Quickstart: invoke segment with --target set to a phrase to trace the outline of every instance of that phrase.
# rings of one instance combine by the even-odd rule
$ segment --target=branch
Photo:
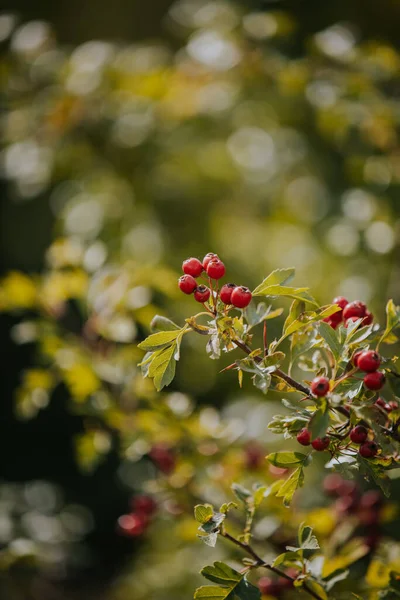
[[[239,547],[248,554],[255,560],[255,564],[253,565],[255,568],[260,567],[264,568],[293,583],[297,579],[292,577],[283,571],[274,567],[263,560],[250,545],[240,541],[232,536],[224,530],[220,530],[220,535]],[[302,587],[303,590],[316,600],[323,600],[323,598],[315,592],[309,587],[307,583],[304,583]]]

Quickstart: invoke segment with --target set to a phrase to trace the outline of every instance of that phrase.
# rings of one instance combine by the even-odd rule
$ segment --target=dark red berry
[[[381,363],[380,357],[378,353],[372,350],[368,350],[363,352],[362,352],[358,359],[357,365],[360,370],[367,372],[372,372],[376,371],[379,367]]]
[[[215,279],[217,280],[223,277],[225,273],[225,266],[223,262],[218,258],[212,258],[208,263],[207,268],[206,270],[208,275],[211,279]]]
[[[330,383],[329,378],[321,376],[323,377],[318,377],[313,380],[311,384],[311,391],[314,396],[321,397],[325,396],[329,391],[330,387]]]
[[[322,438],[318,437],[313,440],[311,444],[313,448],[317,451],[323,451],[327,449],[329,445],[330,441],[328,437],[326,436]]]
[[[379,512],[374,509],[362,508],[361,506],[357,513],[358,518],[361,524],[365,526],[371,526],[376,525],[379,521]]]
[[[202,263],[204,270],[207,270],[208,265],[211,260],[213,259],[217,259],[219,258],[217,254],[213,253],[207,253],[203,259]]]
[[[390,403],[386,403],[386,402],[383,398],[379,397],[375,402],[375,406],[377,406],[383,409],[387,412],[391,412],[392,410]]]
[[[331,495],[340,495],[340,491],[344,481],[342,477],[337,473],[333,473],[324,478],[323,487],[326,494]]]
[[[373,322],[374,317],[372,313],[367,310],[366,313],[366,314],[362,322],[362,324],[366,326],[372,324]]]
[[[336,501],[335,505],[335,509],[341,514],[354,512],[355,509],[357,505],[357,500],[355,497],[349,496],[342,496]]]
[[[251,301],[252,297],[252,293],[247,287],[243,286],[237,286],[232,292],[231,298],[231,302],[235,307],[240,308],[244,308],[248,306]]]
[[[377,509],[381,508],[383,504],[383,499],[382,495],[379,491],[375,490],[369,490],[363,494],[360,500],[360,506],[365,509],[373,509],[371,508]]]
[[[263,595],[271,596],[275,596],[280,595],[280,586],[278,582],[269,577],[261,577],[258,582],[258,586],[260,590]]]
[[[175,455],[169,447],[164,444],[155,444],[151,449],[148,456],[152,459],[155,464],[163,473],[168,474],[172,473],[175,468],[176,462]]]
[[[261,467],[264,463],[265,455],[265,451],[263,447],[255,442],[250,442],[245,449],[245,457],[246,467],[249,469],[257,469]]]
[[[152,497],[147,495],[138,495],[133,499],[132,504],[133,511],[137,513],[142,514],[150,515],[154,513],[157,507],[156,503]]]
[[[190,275],[195,278],[200,276],[203,271],[203,266],[200,260],[196,258],[190,258],[186,260],[185,260],[182,265],[182,269],[184,273]]]
[[[196,301],[202,303],[206,302],[209,298],[211,294],[211,293],[210,289],[206,286],[205,285],[201,285],[197,287],[196,288],[194,292],[194,297]]]
[[[350,432],[350,438],[352,442],[356,444],[360,444],[364,443],[367,439],[368,435],[368,431],[365,427],[361,425],[356,425]]]
[[[191,294],[196,289],[197,285],[197,283],[193,276],[189,275],[184,275],[179,278],[178,282],[180,290],[186,294]]]
[[[360,455],[365,458],[370,458],[374,457],[377,453],[378,451],[378,447],[376,443],[372,441],[367,441],[369,442],[366,442],[360,446],[359,451]]]
[[[354,366],[358,367],[358,360],[360,356],[364,351],[362,350],[355,352],[352,358],[352,363],[353,361]]]
[[[388,403],[390,407],[390,410],[397,410],[399,407],[397,402],[395,401],[391,401]]]
[[[118,529],[120,533],[126,536],[131,537],[138,537],[144,533],[149,523],[148,518],[145,514],[141,514],[131,513],[133,514],[123,515],[118,519]]]
[[[299,431],[296,437],[297,441],[302,445],[306,446],[310,445],[311,441],[311,435],[307,428],[303,428],[303,429]]]
[[[374,371],[376,372],[367,373],[364,378],[364,384],[367,389],[372,390],[378,390],[382,388],[385,382],[385,377],[384,373],[379,371]]]
[[[333,304],[337,304],[343,310],[349,303],[347,299],[341,296],[337,296],[339,297],[334,298],[332,302]]]
[[[231,298],[233,290],[236,288],[236,285],[232,283],[227,283],[222,286],[220,293],[220,298],[223,303],[228,305],[231,304]]]
[[[333,314],[331,317],[327,317],[322,320],[327,323],[329,325],[334,329],[336,329],[340,323],[341,322],[341,318],[340,320],[336,320],[332,318],[330,318],[334,316]]]
[[[363,302],[357,301],[353,301],[355,302],[348,303],[343,310],[343,318],[348,319],[354,317],[360,318],[366,316],[366,306]]]

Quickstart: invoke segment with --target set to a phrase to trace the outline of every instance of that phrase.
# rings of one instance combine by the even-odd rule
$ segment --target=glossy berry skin
[[[187,294],[191,294],[196,289],[197,285],[197,283],[193,276],[189,275],[184,275],[179,278],[178,283],[180,289],[183,293]]]
[[[375,406],[377,406],[383,409],[387,412],[391,412],[392,410],[390,403],[386,403],[384,399],[380,397],[375,401]]]
[[[195,278],[199,277],[203,271],[203,266],[200,260],[196,258],[190,258],[186,260],[185,260],[182,265],[182,269],[184,273],[190,275]]]
[[[362,322],[363,325],[365,326],[369,325],[373,323],[374,317],[372,313],[367,310],[364,318]]]
[[[356,301],[348,303],[343,310],[343,318],[346,320],[352,317],[360,318],[366,316],[366,306],[363,302]]]
[[[364,384],[367,389],[376,391],[382,388],[385,382],[385,374],[379,371],[374,371],[376,372],[367,373],[364,378]]]
[[[360,446],[359,451],[360,455],[365,458],[370,458],[374,457],[377,453],[378,451],[378,447],[376,443],[372,441],[368,441],[370,442],[366,442]]]
[[[156,503],[152,497],[147,495],[138,495],[133,499],[132,503],[132,507],[134,512],[139,514],[152,515],[155,511],[157,507]]]
[[[328,437],[327,436],[322,438],[319,437],[314,439],[311,444],[315,451],[323,451],[327,449],[329,445],[330,441]]]
[[[201,285],[197,287],[196,288],[194,292],[194,297],[197,302],[202,303],[206,302],[209,298],[211,294],[211,292],[209,288],[205,285]]]
[[[350,432],[350,438],[353,443],[358,444],[362,444],[366,441],[368,436],[368,432],[366,428],[365,427],[361,425],[356,425]]]
[[[218,258],[212,258],[208,263],[207,268],[206,270],[208,275],[211,279],[215,279],[217,280],[221,278],[225,275],[225,266],[223,262]]]
[[[143,514],[139,514],[134,513],[127,515],[122,515],[118,520],[118,529],[120,533],[128,537],[138,537],[144,533],[148,525],[148,517]]]
[[[248,306],[251,301],[252,297],[252,293],[247,287],[243,286],[237,286],[233,291],[231,297],[231,303],[237,308],[244,308]]]
[[[368,372],[373,372],[377,370],[381,364],[381,360],[378,353],[372,350],[368,350],[361,353],[358,359],[357,364],[358,368],[363,371]]]
[[[208,265],[211,260],[214,259],[219,259],[218,255],[214,253],[207,253],[204,257],[202,263],[204,271],[205,270],[207,270]]]
[[[339,297],[334,298],[332,302],[332,304],[337,304],[343,310],[349,303],[347,299],[341,296],[337,296]]]
[[[341,322],[341,318],[340,320],[334,320],[334,319],[330,317],[327,317],[322,320],[325,322],[329,325],[334,329],[336,329]],[[334,317],[334,315],[331,316]]]
[[[299,431],[296,437],[297,441],[303,446],[307,446],[311,444],[311,435],[308,429],[304,428],[303,429]]]
[[[231,304],[231,298],[233,290],[236,288],[236,285],[232,283],[228,283],[223,285],[220,291],[220,298],[223,303],[227,305]]]
[[[361,355],[364,351],[362,349],[361,351],[357,351],[353,356],[352,358],[352,362],[354,366],[358,367],[358,360]]]
[[[311,384],[311,391],[314,396],[321,397],[325,396],[329,391],[330,387],[330,383],[328,378],[321,376],[323,377],[318,377],[313,380]]]

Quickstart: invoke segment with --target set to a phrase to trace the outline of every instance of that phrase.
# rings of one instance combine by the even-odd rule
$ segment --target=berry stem
[[[264,320],[263,329],[263,343],[264,353],[264,357],[266,357],[268,353],[267,340],[267,324],[266,320]]]

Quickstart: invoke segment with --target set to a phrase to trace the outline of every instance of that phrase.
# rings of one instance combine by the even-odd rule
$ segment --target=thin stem
[[[225,530],[221,530],[220,535],[239,547],[245,552],[252,557],[255,561],[254,568],[262,567],[274,573],[280,577],[287,579],[293,583],[297,579],[292,577],[283,571],[265,562],[256,552],[249,544],[242,542],[229,534]],[[323,598],[315,592],[306,584],[305,582],[301,588],[316,600],[323,600]]]
[[[268,353],[267,340],[267,323],[265,319],[263,326],[263,343],[264,353],[264,357],[266,357]]]

